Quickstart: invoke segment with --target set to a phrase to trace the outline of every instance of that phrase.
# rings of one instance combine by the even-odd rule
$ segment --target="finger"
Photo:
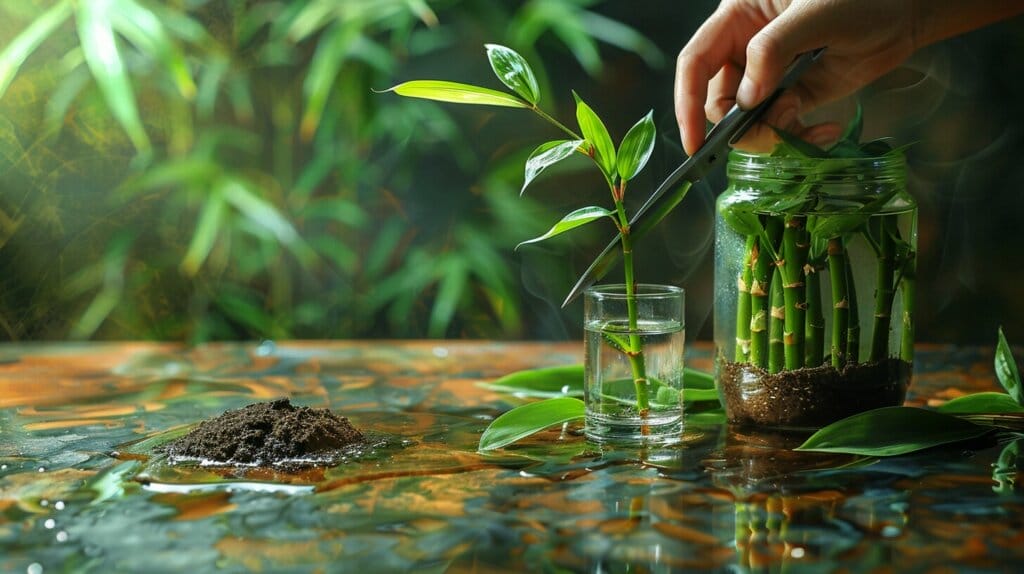
[[[835,143],[842,136],[843,126],[835,122],[827,122],[803,128],[795,132],[801,138],[819,147],[825,148]]]
[[[691,155],[704,143],[704,105],[707,99],[708,83],[723,66],[735,60],[742,61],[744,54],[736,34],[745,35],[748,26],[735,23],[735,11],[727,5],[718,9],[698,30],[680,53],[677,62],[675,84],[675,110],[684,149]],[[743,39],[742,45],[746,44],[747,37]]]
[[[742,77],[742,71],[734,65],[726,64],[710,82],[707,97],[704,108],[705,115],[708,120],[717,123],[732,107],[735,103],[736,90]]]
[[[765,99],[779,82],[788,66],[798,54],[824,46],[827,40],[823,35],[829,28],[825,20],[829,18],[827,11],[813,3],[796,3],[783,12],[752,37],[746,48],[746,64],[744,76],[737,91],[737,99],[742,108],[750,109]]]
[[[791,90],[782,94],[765,113],[761,120],[751,127],[745,135],[734,145],[739,149],[754,152],[766,152],[771,151],[779,139],[774,129],[797,133],[804,129],[798,117],[801,111],[801,100],[799,95]]]

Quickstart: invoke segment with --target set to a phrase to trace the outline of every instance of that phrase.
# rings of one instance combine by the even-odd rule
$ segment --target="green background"
[[[615,140],[652,108],[660,137],[648,168],[631,184],[634,202],[683,159],[671,107],[674,57],[716,2],[545,0],[518,2],[485,0],[185,1],[111,0],[68,4],[69,13],[26,59],[0,101],[0,337],[13,340],[82,338],[204,341],[213,339],[401,337],[577,338],[582,305],[560,310],[559,301],[614,230],[591,228],[513,253],[514,244],[543,232],[563,214],[584,204],[609,204],[601,177],[582,160],[570,160],[542,174],[524,198],[518,197],[524,159],[536,145],[560,135],[527,111],[442,105],[371,92],[410,79],[448,79],[500,88],[484,56],[483,43],[503,43],[522,52],[540,75],[545,109],[570,122],[573,88],[604,118]],[[1024,22],[1018,18],[929,48],[857,96],[865,110],[865,138],[894,136],[899,144],[911,142],[909,188],[920,203],[918,340],[990,344],[1002,323],[1010,340],[1024,340],[1024,300],[1021,296],[1024,189],[1024,69]],[[646,282],[672,282],[686,287],[689,335],[710,339],[713,200],[725,181],[714,173],[639,248],[637,277]],[[0,2],[0,46],[6,46],[48,11],[61,10],[57,1]],[[102,51],[102,31],[112,31],[124,74],[98,73],[89,61]],[[852,98],[821,111],[819,117],[847,119],[857,105]]]

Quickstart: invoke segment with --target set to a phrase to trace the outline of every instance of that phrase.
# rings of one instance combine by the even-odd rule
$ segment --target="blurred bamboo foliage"
[[[524,292],[511,249],[516,243],[547,228],[547,207],[517,196],[522,159],[537,138],[516,123],[421,102],[374,95],[372,89],[394,84],[397,75],[421,77],[477,73],[484,41],[500,41],[521,50],[544,75],[538,39],[592,75],[600,71],[603,44],[657,66],[663,54],[637,30],[595,11],[591,0],[494,1],[490,0],[38,0],[8,1],[0,8],[0,332],[3,338],[146,338],[195,341],[265,337],[470,336],[511,338],[525,335]],[[487,139],[473,136],[486,127]]]

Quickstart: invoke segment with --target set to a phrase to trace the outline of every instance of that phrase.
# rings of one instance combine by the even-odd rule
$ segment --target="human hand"
[[[780,96],[763,117],[762,123],[751,128],[737,146],[752,151],[768,151],[778,139],[768,125],[791,132],[813,143],[824,145],[840,137],[841,125],[831,122],[804,127],[799,116],[820,105],[850,94],[899,65],[914,51],[918,23],[911,0],[725,0],[698,30],[680,53],[677,62],[675,90],[675,111],[684,148],[691,156],[705,142],[705,118],[717,123],[735,103],[746,109],[756,106],[768,96],[780,80],[787,67],[798,54],[824,46],[828,48],[820,60],[805,72],[798,84]]]

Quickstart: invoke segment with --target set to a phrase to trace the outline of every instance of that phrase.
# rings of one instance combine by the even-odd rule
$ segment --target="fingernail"
[[[737,91],[737,101],[743,109],[747,109],[751,108],[757,103],[758,97],[756,87],[753,82],[748,77],[744,76]]]
[[[777,120],[776,127],[783,130],[790,130],[792,124],[796,121],[797,115],[797,110],[794,106],[793,108],[788,108],[781,112]]]

